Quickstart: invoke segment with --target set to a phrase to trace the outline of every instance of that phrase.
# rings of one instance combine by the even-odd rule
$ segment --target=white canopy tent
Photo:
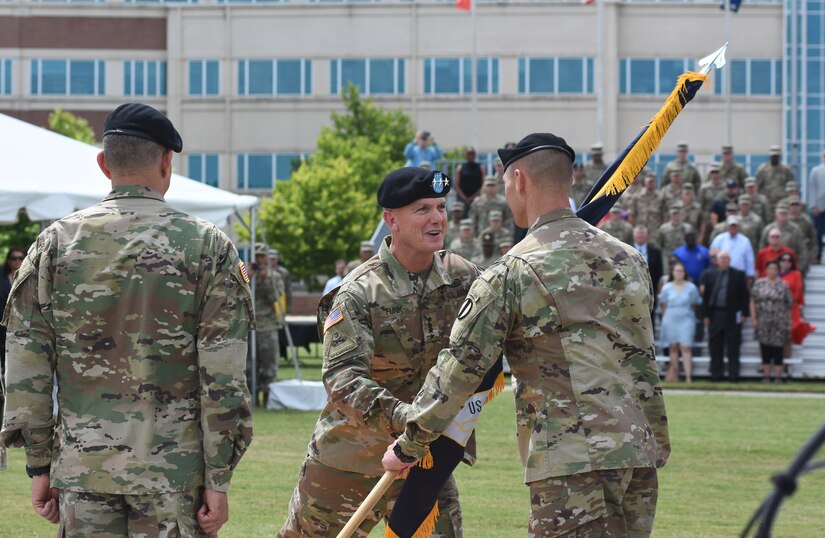
[[[35,221],[59,219],[77,210],[97,203],[109,192],[111,185],[96,163],[96,156],[100,149],[0,113],[0,222],[16,222],[19,209],[25,209],[30,219]],[[200,217],[221,227],[226,226],[229,216],[255,207],[260,202],[256,196],[238,195],[212,187],[173,173],[170,190],[165,196],[166,201],[175,208]]]

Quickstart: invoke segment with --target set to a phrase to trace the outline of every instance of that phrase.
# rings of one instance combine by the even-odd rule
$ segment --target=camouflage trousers
[[[259,391],[264,391],[264,399],[265,401],[269,385],[277,376],[280,351],[279,346],[278,329],[273,330],[261,331],[256,331],[255,336],[256,349],[257,373],[256,377],[257,387]],[[250,353],[247,358],[247,365],[246,372],[247,380],[251,390],[252,371],[251,362],[251,348]]]
[[[597,471],[547,479],[528,484],[531,498],[531,509],[528,537],[584,537],[588,538],[617,537],[641,538],[651,536],[658,494],[658,483],[656,468],[630,468],[613,470]]]
[[[201,505],[202,489],[192,491],[145,495],[122,495],[86,492],[61,491],[59,500],[60,526],[58,538],[84,538],[93,536],[97,538],[144,537],[172,538],[203,537],[208,536],[200,530],[196,517],[197,512]]]
[[[299,480],[290,502],[287,520],[277,538],[336,537],[378,481],[377,477],[337,470],[324,465],[308,457],[301,468]],[[462,525],[458,491],[455,479],[451,476],[440,493],[438,501],[440,514],[432,538],[462,538]],[[396,480],[386,493],[376,504],[353,536],[365,538],[380,521],[388,517],[403,484],[403,480]]]

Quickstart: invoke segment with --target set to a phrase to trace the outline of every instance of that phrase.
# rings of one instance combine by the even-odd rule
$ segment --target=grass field
[[[669,465],[660,472],[660,496],[654,536],[662,537],[737,537],[755,509],[770,489],[769,477],[787,466],[789,461],[825,419],[825,399],[801,396],[773,397],[767,395],[669,394],[665,394],[671,425],[673,452]],[[236,472],[230,494],[231,519],[220,535],[226,537],[273,537],[285,518],[287,506],[317,413],[258,411],[255,415],[255,441]],[[462,465],[457,472],[464,513],[465,537],[470,538],[525,537],[528,506],[527,488],[521,483],[521,468],[516,449],[512,392],[506,392],[485,409],[478,428],[479,461],[473,469]],[[53,536],[56,528],[39,520],[30,507],[28,485],[21,451],[12,450],[8,471],[0,474],[0,537]],[[825,535],[825,470],[808,474],[801,480],[796,494],[785,504],[774,533],[777,537],[816,537]],[[381,536],[377,528],[372,536]]]

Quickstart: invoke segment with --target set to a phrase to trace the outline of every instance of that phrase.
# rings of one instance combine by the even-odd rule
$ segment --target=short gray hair
[[[120,171],[130,171],[143,169],[154,165],[159,162],[166,150],[163,146],[147,139],[128,135],[110,134],[103,137],[103,150],[106,162],[110,169]]]

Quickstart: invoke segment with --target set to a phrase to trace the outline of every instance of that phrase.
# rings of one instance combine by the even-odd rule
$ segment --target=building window
[[[129,96],[166,96],[166,61],[142,60],[134,60],[132,61],[124,61],[124,95]]]
[[[260,95],[276,95],[280,96],[301,95],[310,95],[312,91],[311,82],[311,59],[292,59],[288,60],[238,60],[238,94],[243,96]]]
[[[219,187],[219,159],[217,154],[211,153],[193,153],[188,156],[188,176],[193,179],[214,187]]]
[[[12,92],[12,64],[10,59],[0,59],[0,95],[10,95]]]
[[[780,59],[741,59],[729,61],[729,67],[731,71],[731,94],[743,96],[782,96],[782,72]],[[721,73],[714,79],[714,93],[722,96],[725,92],[725,77]]]
[[[425,58],[424,63],[424,94],[428,95],[437,94],[468,94],[472,92],[472,66],[470,58]],[[499,62],[498,58],[481,57],[476,59],[477,78],[477,94],[499,94]]]
[[[242,153],[237,156],[237,189],[273,189],[276,180],[286,180],[290,178],[293,172],[307,156],[303,153]]]
[[[220,94],[220,72],[218,60],[189,60],[189,96],[214,96]]]
[[[105,94],[105,62],[100,60],[31,60],[31,94],[36,95],[84,95],[97,96]]]
[[[534,58],[519,58],[519,94],[593,94],[593,58],[585,57],[566,57]]]
[[[389,95],[399,95],[405,93],[404,82],[404,58],[343,59],[339,58],[330,60],[330,93],[337,94],[345,89],[351,83],[359,87],[361,94],[366,95],[384,94]]]

